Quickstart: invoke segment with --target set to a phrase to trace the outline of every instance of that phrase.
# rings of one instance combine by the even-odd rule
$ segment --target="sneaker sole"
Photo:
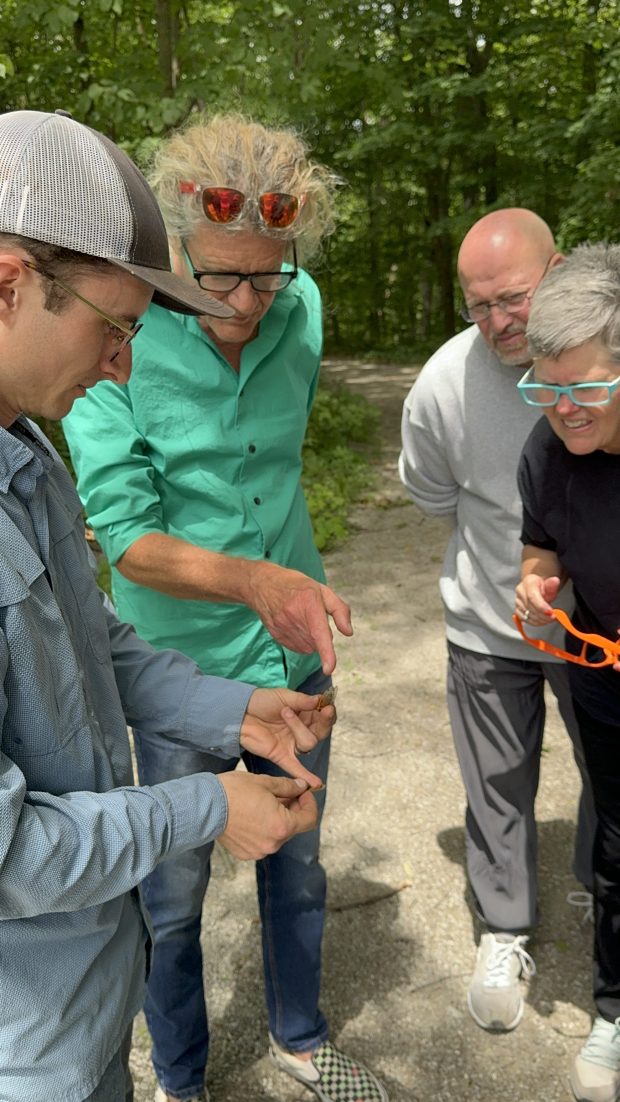
[[[467,998],[467,1005],[471,1016],[478,1026],[489,1032],[499,1033],[512,1031],[516,1028],[522,1019],[524,1011],[524,1003],[522,999],[519,1010],[516,1016],[512,1022],[508,1024],[501,1022],[496,1022],[488,1023],[479,1018],[472,1005],[470,993],[468,991]]]

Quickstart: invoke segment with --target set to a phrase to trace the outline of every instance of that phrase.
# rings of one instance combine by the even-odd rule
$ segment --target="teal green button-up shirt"
[[[318,380],[322,340],[321,302],[317,286],[307,274],[300,271],[298,279],[277,296],[259,327],[258,336],[244,347],[238,375],[194,319],[151,306],[133,346],[133,371],[127,386],[101,383],[75,404],[64,426],[78,478],[78,489],[89,519],[110,562],[114,564],[137,538],[151,532],[167,533],[204,548],[250,559],[264,558],[325,580],[300,482],[302,444]],[[287,684],[296,687],[321,665],[317,655],[297,655],[276,644],[253,611],[244,606],[178,599],[128,581],[113,569],[113,595],[121,617],[157,648],[173,646],[193,658],[205,672],[244,679],[259,685]]]

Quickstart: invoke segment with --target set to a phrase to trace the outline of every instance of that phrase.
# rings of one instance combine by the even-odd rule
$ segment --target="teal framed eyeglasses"
[[[561,395],[565,394],[574,405],[583,407],[592,406],[604,406],[609,404],[614,394],[620,385],[620,376],[609,381],[576,383],[566,386],[534,382],[534,368],[532,365],[517,384],[517,389],[523,399],[528,405],[542,407],[552,407],[556,405]]]

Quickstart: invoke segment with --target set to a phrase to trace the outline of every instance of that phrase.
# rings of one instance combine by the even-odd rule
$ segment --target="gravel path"
[[[567,1073],[571,1057],[589,1030],[591,929],[566,902],[567,892],[579,888],[570,871],[578,779],[567,741],[551,707],[545,742],[538,806],[540,834],[541,921],[530,945],[539,973],[531,980],[524,1020],[512,1035],[488,1035],[471,1021],[465,1007],[465,993],[474,958],[475,922],[470,911],[463,866],[463,795],[448,728],[444,690],[445,647],[437,581],[446,532],[443,522],[426,520],[405,497],[396,474],[401,403],[415,376],[415,368],[328,360],[325,375],[363,393],[381,408],[384,444],[375,493],[354,511],[354,534],[343,547],[325,557],[330,584],[354,606],[355,636],[338,647],[339,722],[334,739],[330,793],[324,826],[323,856],[331,884],[324,954],[323,1007],[336,1040],[382,1075],[393,1102],[568,1102]],[[253,867],[233,861],[219,848],[203,921],[206,978],[213,1038],[208,1080],[212,1102],[309,1102],[314,1096],[272,1068],[266,1054],[266,1030]],[[133,1056],[137,1102],[151,1102],[155,1093],[144,1023],[138,1019]]]

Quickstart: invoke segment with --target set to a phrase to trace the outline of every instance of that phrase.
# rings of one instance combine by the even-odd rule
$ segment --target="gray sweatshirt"
[[[443,564],[439,587],[445,608],[447,637],[452,643],[472,651],[532,661],[556,661],[523,643],[512,621],[515,602],[514,590],[520,576],[522,510],[515,477],[522,446],[541,413],[524,403],[515,386],[524,369],[502,365],[481,336],[475,325],[445,343],[427,362],[404,403],[402,426],[402,450],[399,462],[400,477],[414,502],[427,514],[452,518],[454,525]],[[562,630],[557,626],[527,632],[562,645]],[[572,607],[571,591],[564,589],[558,603],[569,612]]]

